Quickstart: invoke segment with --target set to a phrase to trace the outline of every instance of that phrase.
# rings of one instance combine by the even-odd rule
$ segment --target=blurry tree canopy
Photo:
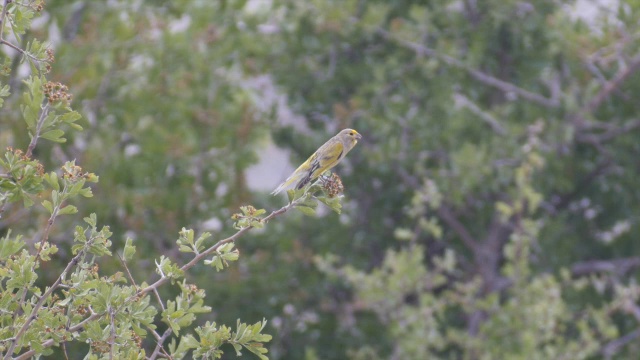
[[[640,101],[640,2],[622,2],[475,0],[448,1],[282,0],[218,1],[50,1],[21,40],[46,39],[56,55],[49,77],[68,86],[84,132],[69,132],[67,143],[40,143],[35,154],[48,169],[72,159],[101,178],[92,198],[77,204],[80,214],[96,213],[112,229],[115,249],[122,248],[126,237],[133,237],[141,255],[131,263],[131,271],[145,279],[155,271],[153,259],[163,255],[175,261],[185,259],[172,240],[184,225],[213,232],[218,239],[234,232],[230,216],[241,204],[276,209],[286,200],[247,186],[247,170],[262,161],[279,173],[284,165],[261,154],[272,142],[291,151],[291,163],[297,165],[340,128],[353,127],[364,138],[336,170],[346,187],[342,214],[327,211],[313,218],[298,213],[237,241],[241,256],[226,272],[215,273],[207,266],[196,267],[189,279],[208,292],[207,303],[214,311],[202,319],[232,324],[238,317],[253,324],[267,318],[271,359],[545,359],[628,358],[640,352],[640,289],[637,284],[640,265]],[[13,87],[10,95],[3,94],[0,146],[27,149],[20,106],[29,68],[19,54],[3,45],[5,74],[0,81]],[[5,209],[0,229],[35,233],[48,216],[42,207],[25,208],[14,203]],[[72,257],[69,242],[76,219],[68,218],[57,224],[50,235],[65,263]],[[118,261],[103,261],[102,268],[121,269]]]

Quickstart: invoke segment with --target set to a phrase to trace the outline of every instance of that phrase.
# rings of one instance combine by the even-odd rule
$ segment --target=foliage
[[[637,237],[640,195],[637,176],[639,109],[632,95],[638,92],[638,6],[630,2],[583,17],[585,3],[542,1],[289,1],[50,1],[44,9],[41,2],[7,3],[1,46],[7,54],[0,65],[0,100],[3,107],[0,144],[11,146],[0,159],[0,199],[3,260],[24,254],[25,267],[12,270],[30,290],[13,290],[33,307],[79,253],[86,254],[85,276],[91,284],[106,278],[101,309],[139,305],[135,319],[111,318],[89,309],[65,326],[88,325],[83,331],[47,335],[42,352],[64,343],[69,354],[110,351],[111,328],[123,339],[122,355],[152,357],[158,342],[173,354],[217,356],[223,342],[265,356],[263,330],[273,334],[268,355],[275,359],[490,358],[628,358],[638,352],[639,322]],[[269,158],[270,141],[292,150],[292,163],[299,164],[333,133],[344,127],[356,128],[364,137],[356,149],[335,170],[342,178],[288,193],[288,204],[271,213],[264,211],[282,200],[265,195],[270,188],[252,166],[260,160],[274,174],[283,165]],[[76,214],[96,213],[112,235],[86,224],[78,231]],[[64,282],[41,307],[48,309],[66,297]],[[92,346],[53,337],[59,334],[93,337]],[[91,275],[95,264],[112,277]],[[294,207],[285,222],[270,221]],[[234,243],[249,230],[254,241]],[[158,279],[162,283],[145,282],[136,287],[133,279]],[[123,261],[108,254],[122,248]],[[1,320],[13,324],[13,310]],[[344,181],[345,196],[334,193]],[[176,246],[168,234],[180,233]],[[25,271],[35,265],[37,278]],[[229,328],[238,318],[250,320]]]

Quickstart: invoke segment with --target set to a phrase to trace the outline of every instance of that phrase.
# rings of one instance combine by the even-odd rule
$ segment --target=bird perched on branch
[[[296,183],[295,189],[300,189],[310,182],[318,178],[321,174],[337,165],[356,144],[362,137],[356,130],[350,129],[344,129],[325,143],[290,175],[287,179],[274,190],[271,194],[275,195],[291,184]]]

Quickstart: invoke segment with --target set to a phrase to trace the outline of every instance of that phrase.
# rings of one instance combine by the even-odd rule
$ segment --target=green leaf
[[[73,123],[78,120],[82,117],[77,111],[70,111],[60,116],[59,119],[61,121],[69,124]]]
[[[316,198],[326,205],[331,209],[340,215],[342,206],[341,201],[341,197],[337,197],[331,198],[324,196],[320,196]]]
[[[8,229],[6,234],[0,241],[0,259],[6,259],[10,256],[16,254],[21,249],[25,246],[25,242],[22,240],[22,236],[19,235],[13,239],[10,238],[11,233],[11,229]]]
[[[1,87],[0,88],[0,108],[3,106],[4,102],[4,97],[8,97],[10,94],[10,90],[9,85],[5,85]]]
[[[295,194],[295,190],[291,189],[292,190],[287,190],[287,195],[289,203],[293,202]]]
[[[136,252],[136,248],[133,244],[132,245],[133,241],[131,238],[127,237],[123,253],[123,257],[125,261],[129,261],[132,260]]]
[[[78,210],[75,206],[71,205],[68,205],[61,208],[58,213],[59,215],[63,215],[74,214],[78,212]]]
[[[313,208],[305,206],[296,206],[295,208],[301,212],[302,213],[308,216],[315,216],[316,214],[316,210]]]
[[[53,213],[53,207],[52,203],[48,200],[44,200],[42,203],[43,207],[51,214]]]
[[[51,172],[44,175],[45,180],[46,180],[53,189],[57,191],[60,191],[60,186],[57,174],[55,172]]]

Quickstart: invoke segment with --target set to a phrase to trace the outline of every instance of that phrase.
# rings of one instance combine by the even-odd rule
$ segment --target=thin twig
[[[130,281],[136,288],[138,287],[129,269],[124,260],[120,255],[120,254],[116,252],[116,256],[117,255],[126,271],[128,277]]]
[[[4,25],[5,20],[8,10],[8,6],[11,0],[4,0],[4,2],[2,12],[0,15],[0,39],[4,38],[3,37]]]
[[[26,153],[26,157],[30,158],[40,136],[40,133],[45,120],[48,114],[50,107],[48,100],[44,99],[44,105],[41,109],[40,117],[38,120],[35,131],[32,137],[31,141],[29,145]]]
[[[155,295],[158,302],[159,303],[162,310],[163,311],[165,311],[165,307],[157,289],[153,289],[153,291]]]
[[[41,59],[40,59],[19,47],[15,45],[10,42],[3,39],[0,39],[0,44],[2,44],[8,46],[13,49],[17,51],[24,56],[30,58],[32,61],[37,62],[41,62],[45,60]]]
[[[110,327],[111,327],[110,332],[110,352],[109,359],[112,360],[114,359],[115,349],[116,343],[116,339],[115,318],[115,314],[114,309],[110,307],[109,309]]]
[[[181,267],[180,270],[184,272],[192,267],[209,255],[217,250],[223,245],[233,242],[245,233],[252,229],[252,227],[244,227],[229,237],[219,241],[208,249],[197,255],[190,261]],[[147,293],[156,289],[165,283],[171,280],[171,277],[163,276],[158,280],[145,288],[138,291],[136,296]],[[261,220],[265,223],[273,218],[284,213],[297,205],[301,198],[279,209],[274,211],[266,217]]]

